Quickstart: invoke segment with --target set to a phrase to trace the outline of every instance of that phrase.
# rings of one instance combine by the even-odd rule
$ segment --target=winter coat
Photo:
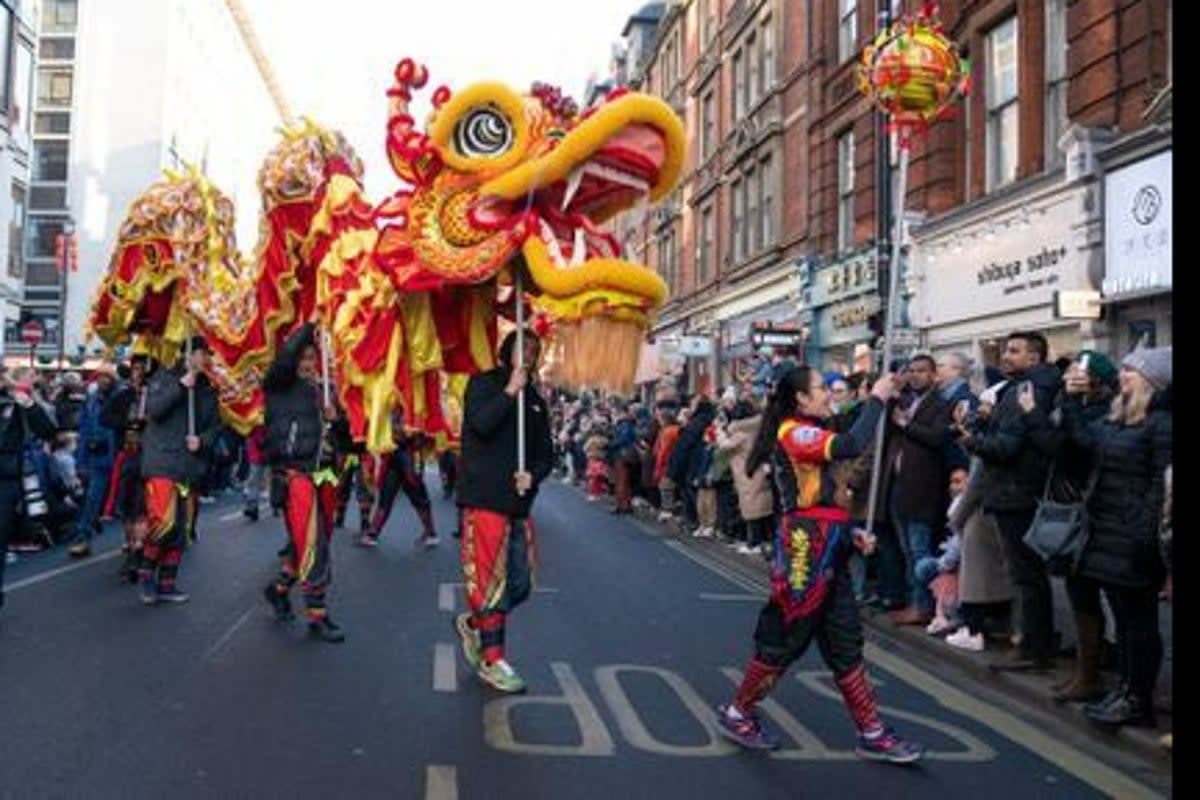
[[[1011,601],[1015,595],[1007,563],[1006,553],[995,516],[982,510],[982,486],[976,481],[970,483],[956,504],[952,504],[949,517],[949,527],[961,534],[958,577],[960,603],[998,603]]]
[[[607,452],[609,447],[609,438],[601,434],[597,433],[591,435],[586,441],[584,445],[584,451],[590,461],[605,461]]]
[[[148,423],[143,439],[143,474],[145,478],[164,478],[187,485],[198,485],[206,476],[214,447],[222,429],[216,394],[205,374],[197,376],[194,392],[195,416],[195,434],[200,440],[200,450],[194,453],[187,450],[188,422],[188,391],[180,382],[185,373],[183,365],[170,369],[161,369],[156,372],[148,387],[147,406]]]
[[[1057,502],[1077,502],[1082,499],[1093,474],[1093,460],[1091,452],[1080,447],[1069,434],[1063,422],[1062,404],[1068,399],[1063,394],[1058,400],[1056,409],[1048,415],[1040,409],[1036,409],[1024,418],[1035,446],[1048,458],[1053,459],[1052,471],[1049,476],[1050,497]],[[1101,424],[1111,409],[1114,393],[1110,390],[1106,390],[1096,398],[1080,398],[1082,419],[1085,425]]]
[[[113,391],[103,392],[97,388],[88,398],[79,417],[79,436],[76,461],[77,470],[82,473],[94,470],[101,471],[111,471],[119,445],[116,432],[103,424],[102,416],[104,408],[114,393]]]
[[[660,484],[667,476],[669,460],[676,445],[681,432],[679,424],[671,424],[661,430],[655,444],[654,480],[656,485]]]
[[[944,447],[950,419],[950,408],[936,390],[930,390],[918,403],[911,420],[904,428],[889,421],[889,438],[883,462],[883,482],[887,485],[881,496],[887,499],[901,520],[922,522],[932,526],[939,526],[945,516],[946,502],[946,477]]]
[[[615,426],[613,436],[606,447],[604,457],[611,465],[619,461],[629,463],[636,461],[637,457],[637,433],[635,421],[631,416],[625,416],[618,420]]]
[[[263,450],[269,464],[276,469],[314,471],[319,467],[318,459],[328,462],[334,455],[331,444],[324,436],[323,400],[321,386],[300,377],[298,371],[302,351],[313,343],[314,326],[310,323],[303,326],[290,336],[278,352],[263,381],[266,411]]]
[[[668,464],[668,476],[677,486],[688,486],[692,480],[701,473],[705,432],[715,419],[716,409],[710,404],[704,404],[697,409],[681,432]]]
[[[965,450],[983,460],[985,471],[984,481],[988,489],[983,499],[984,509],[995,512],[1033,511],[1042,495],[1050,461],[1034,444],[1019,404],[1020,386],[1027,381],[1033,385],[1036,407],[1043,413],[1049,413],[1061,382],[1061,375],[1054,366],[1040,365],[1021,375],[1012,376],[1000,391],[999,398],[988,420],[977,427],[971,440],[965,443]]]
[[[55,417],[59,430],[68,431],[78,431],[81,414],[87,399],[82,395],[64,390],[54,402]]]
[[[22,463],[28,437],[47,441],[54,438],[57,431],[54,416],[48,408],[35,400],[28,409],[17,404],[13,396],[6,390],[0,388],[0,480],[18,480],[22,474]]]
[[[1152,403],[1145,419],[1136,426],[1104,420],[1087,424],[1078,398],[1069,398],[1063,405],[1064,423],[1074,442],[1100,462],[1094,490],[1087,503],[1089,535],[1078,566],[1078,574],[1111,585],[1141,588],[1159,588],[1166,574],[1158,537],[1165,494],[1164,479],[1166,467],[1172,463],[1172,413],[1168,397],[1160,393]]]
[[[542,396],[531,387],[524,392],[526,424],[525,431],[526,469],[532,477],[533,488],[519,496],[513,481],[518,465],[518,399],[508,395],[505,389],[511,376],[510,368],[499,367],[470,377],[465,393],[459,482],[457,488],[457,502],[460,507],[488,510],[513,518],[528,518],[540,485],[553,469],[553,449],[548,408]]]
[[[764,462],[752,477],[746,474],[747,461],[760,430],[762,419],[761,415],[732,422],[727,429],[718,435],[718,448],[730,454],[730,464],[741,516],[744,521],[754,521],[773,516],[774,505],[769,466]]]

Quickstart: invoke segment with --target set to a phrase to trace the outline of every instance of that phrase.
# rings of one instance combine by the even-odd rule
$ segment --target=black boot
[[[277,621],[282,623],[291,622],[295,617],[287,594],[279,592],[278,587],[274,582],[264,588],[263,594],[273,613]]]
[[[257,522],[259,519],[259,508],[257,504],[252,505],[247,505],[244,509],[243,514],[246,519],[251,522]]]
[[[339,625],[336,625],[327,615],[317,620],[310,620],[308,626],[308,630],[310,637],[317,638],[329,643],[342,643],[345,639],[345,635]]]
[[[1155,727],[1156,721],[1152,702],[1149,698],[1136,696],[1130,690],[1115,700],[1103,707],[1094,709],[1089,706],[1085,711],[1088,718],[1098,723],[1115,726],[1128,725],[1139,727]]]

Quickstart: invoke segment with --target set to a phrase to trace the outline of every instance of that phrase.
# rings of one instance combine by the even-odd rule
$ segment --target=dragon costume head
[[[396,67],[387,143],[392,168],[414,188],[394,198],[404,220],[391,235],[385,227],[379,253],[387,260],[391,244],[413,263],[398,266],[416,288],[435,283],[477,283],[497,278],[507,284],[515,268],[526,269],[534,311],[553,321],[552,346],[557,346],[561,380],[577,388],[586,383],[622,391],[631,387],[639,349],[650,315],[666,299],[667,287],[656,273],[624,258],[619,241],[602,225],[622,211],[659,200],[675,186],[685,157],[685,135],[681,121],[666,104],[654,97],[619,90],[583,113],[555,88],[538,83],[525,95],[497,82],[480,82],[457,92],[437,88],[424,132],[418,132],[408,111],[413,91],[427,84],[427,71],[407,59]]]

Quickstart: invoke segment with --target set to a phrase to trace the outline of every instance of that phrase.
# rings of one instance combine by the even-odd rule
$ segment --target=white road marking
[[[94,556],[80,562],[52,569],[7,585],[3,588],[7,592],[11,592],[47,581],[55,577],[66,574],[117,558],[123,554],[119,549],[114,551]]]
[[[243,517],[243,512],[238,511],[232,513],[226,514],[222,516],[218,517],[218,521],[223,522],[231,522]]]
[[[238,619],[218,640],[203,656],[203,660],[210,660],[224,645],[228,643],[240,628],[250,617],[254,610],[253,606],[242,614]]]
[[[655,667],[624,664],[596,668],[595,679],[601,693],[617,721],[622,734],[632,746],[655,755],[671,757],[709,757],[727,755],[736,751],[735,747],[721,738],[717,730],[715,712],[687,681],[672,671]],[[682,705],[704,729],[708,740],[702,745],[676,745],[661,741],[653,735],[642,720],[621,684],[621,674],[637,674],[654,676],[664,683],[676,696]]]
[[[443,765],[427,765],[426,772],[426,787],[425,796],[426,800],[457,800],[458,796],[457,779],[457,772],[456,767]]]
[[[463,585],[460,583],[440,583],[438,593],[438,605],[439,611],[446,612],[453,612],[456,608],[456,604],[457,588]]]
[[[436,692],[453,693],[457,691],[457,670],[455,646],[451,644],[439,643],[435,645],[433,685]]]
[[[758,595],[744,594],[700,593],[699,599],[718,602],[751,602],[760,603],[764,601],[765,597]]]
[[[505,696],[488,700],[483,709],[483,724],[485,740],[495,749],[520,755],[571,757],[613,757],[616,753],[615,744],[596,707],[590,699],[569,665],[562,662],[552,662],[550,667],[562,690],[562,695],[537,695]],[[565,707],[574,717],[580,733],[578,744],[561,745],[518,741],[510,720],[511,711],[518,706],[536,706]]]

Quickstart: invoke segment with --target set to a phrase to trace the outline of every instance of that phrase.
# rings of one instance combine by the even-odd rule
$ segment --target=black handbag
[[[1100,461],[1098,457],[1082,497],[1077,502],[1061,502],[1050,499],[1051,484],[1056,464],[1052,466],[1046,482],[1045,489],[1030,527],[1023,538],[1023,543],[1036,553],[1045,561],[1049,574],[1064,577],[1074,574],[1085,550],[1090,534],[1087,510],[1087,504],[1098,480],[1100,469]]]

